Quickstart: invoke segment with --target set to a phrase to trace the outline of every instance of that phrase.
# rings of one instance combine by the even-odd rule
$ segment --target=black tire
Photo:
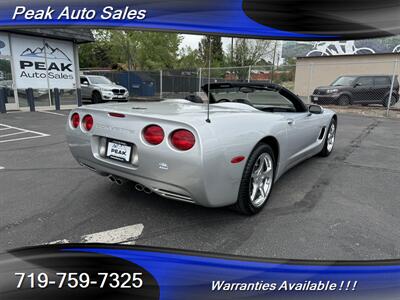
[[[98,91],[94,91],[92,95],[92,103],[95,104],[100,103],[102,102],[102,98],[100,93]]]
[[[392,94],[392,96],[390,100],[390,106],[394,106],[397,102],[398,100],[396,95],[394,94]],[[388,106],[388,97],[385,97],[385,98],[382,103],[383,106],[386,107]]]
[[[274,152],[270,146],[262,143],[257,145],[251,154],[248,160],[244,169],[239,189],[237,202],[234,204],[233,208],[237,211],[243,214],[250,215],[256,214],[261,211],[264,206],[267,202],[269,198],[274,184],[276,165]],[[269,155],[272,160],[272,164],[273,172],[271,182],[271,186],[269,189],[268,195],[261,205],[255,206],[252,202],[250,196],[250,188],[251,180],[253,169],[261,155],[265,154],[265,153]]]
[[[347,106],[351,104],[350,97],[347,95],[343,95],[338,98],[337,103],[340,106]]]
[[[334,142],[336,141],[337,122],[334,118],[333,118],[330,123],[330,124],[326,133],[323,149],[321,151],[318,155],[322,157],[326,157],[330,155],[332,152],[334,148],[334,143],[333,145],[331,149],[328,147],[328,136],[333,125],[335,126],[335,130],[334,134],[335,134],[334,138]]]

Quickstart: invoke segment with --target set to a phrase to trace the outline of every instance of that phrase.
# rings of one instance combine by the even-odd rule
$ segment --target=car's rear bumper
[[[102,100],[105,101],[127,101],[128,99],[128,97],[110,96],[112,97],[108,96],[102,96]]]
[[[89,135],[78,129],[73,130],[67,124],[67,141],[73,156],[80,164],[103,176],[107,176],[112,175],[138,183],[150,189],[155,193],[167,198],[196,204],[209,207],[219,207],[229,205],[235,202],[237,198],[237,192],[234,188],[224,189],[225,184],[232,185],[232,179],[228,176],[221,177],[219,182],[212,181],[208,180],[205,172],[199,149],[183,153],[172,151],[172,156],[166,156],[170,151],[166,148],[162,150],[163,145],[159,145],[160,150],[150,147],[143,147],[138,140],[130,140],[122,136],[118,136],[117,140],[128,141],[136,146],[131,163],[124,163],[105,157],[102,148],[107,140],[104,136]],[[215,188],[221,185],[221,189]]]
[[[312,95],[311,94],[310,99],[312,103],[321,104],[336,104],[338,99],[340,95],[334,94],[330,94],[332,95]]]
[[[98,150],[100,146],[97,137],[88,138],[85,136],[80,136],[67,134],[67,140],[72,154],[78,163],[103,176],[113,175],[125,179],[141,184],[156,193],[165,197],[192,203],[197,203],[201,205],[210,206],[204,198],[206,196],[202,191],[200,177],[198,181],[199,184],[193,188],[193,181],[178,180],[179,185],[175,184],[172,180],[168,180],[168,176],[163,176],[164,172],[159,170],[159,177],[152,175],[140,166],[133,163],[124,163],[103,157]],[[193,190],[197,191],[196,195],[191,194]]]
[[[102,176],[107,176],[112,175],[138,183],[148,188],[153,192],[161,196],[171,199],[186,202],[192,203],[196,203],[191,194],[183,188],[180,187],[173,184],[144,177],[137,173],[129,172],[118,167],[119,166],[108,165],[104,163],[94,161],[93,159],[88,160],[84,158],[80,157],[75,157],[78,162],[83,166],[86,167]]]
[[[123,93],[116,93],[108,91],[103,91],[101,92],[102,100],[105,101],[109,101],[122,100],[127,100],[129,96],[129,94],[127,93],[121,94]]]

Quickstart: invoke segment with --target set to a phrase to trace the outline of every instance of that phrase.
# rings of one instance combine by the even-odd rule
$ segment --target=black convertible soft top
[[[206,84],[202,86],[202,90],[208,95],[208,93],[210,98],[209,100],[211,104],[216,102],[211,90],[217,90],[233,88],[238,87],[236,88],[247,87],[257,89],[262,89],[267,90],[274,91],[289,99],[291,101],[298,112],[303,112],[308,110],[307,106],[304,103],[298,96],[293,93],[288,89],[280,85],[272,83],[257,83],[245,82],[241,83],[233,82],[228,82],[224,83],[214,83]],[[209,92],[210,87],[210,94]]]

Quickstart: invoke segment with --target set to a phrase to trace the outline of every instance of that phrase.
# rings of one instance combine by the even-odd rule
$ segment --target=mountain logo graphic
[[[43,47],[38,47],[34,49],[28,48],[22,52],[20,56],[29,57],[46,58],[50,59],[65,60],[72,62],[70,58],[61,50],[59,48],[55,48],[51,47],[48,43],[45,43]]]

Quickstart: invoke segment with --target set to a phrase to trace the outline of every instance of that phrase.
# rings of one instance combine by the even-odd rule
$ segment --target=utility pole
[[[208,98],[207,105],[207,116],[206,121],[207,123],[211,123],[210,116],[210,93],[211,75],[211,69],[212,49],[212,40],[210,36],[209,43],[209,47],[208,66],[208,79],[207,98]]]
[[[233,62],[234,52],[233,54],[234,50],[234,39],[232,36],[231,41],[231,57],[230,62],[231,60],[231,64],[233,67]]]
[[[126,39],[127,55],[127,62],[128,66],[127,67],[129,72],[131,69],[131,61],[130,46],[129,36],[127,36]]]
[[[273,82],[274,76],[275,61],[276,55],[277,45],[277,41],[275,41],[274,49],[273,54],[273,61],[272,65],[271,78],[271,83]]]

